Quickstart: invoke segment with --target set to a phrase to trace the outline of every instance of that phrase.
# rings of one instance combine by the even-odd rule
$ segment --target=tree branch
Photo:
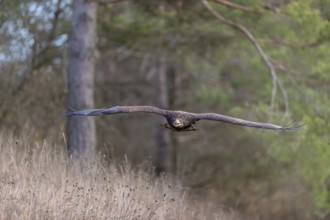
[[[232,8],[246,12],[252,13],[260,15],[263,14],[262,12],[253,8],[252,8],[242,5],[226,0],[212,0],[215,2],[231,8]]]
[[[274,63],[275,68],[276,68],[281,71],[282,71],[287,74],[288,79],[298,92],[303,98],[304,101],[309,104],[310,107],[314,110],[315,114],[324,119],[327,119],[321,111],[320,106],[316,103],[315,99],[312,98],[303,91],[301,90],[299,85],[298,84],[294,79],[291,74],[297,75],[300,73],[291,70],[286,67],[282,64],[280,63],[276,63],[275,61],[271,61]]]
[[[118,3],[126,0],[96,0],[97,3],[105,4],[110,3],[108,4],[114,3]]]
[[[281,46],[288,47],[292,49],[307,49],[317,47],[324,43],[329,41],[330,38],[327,36],[320,38],[313,42],[312,42],[305,44],[297,45],[286,42],[280,39],[263,39],[262,42],[270,44],[273,44]]]
[[[61,6],[62,0],[58,0],[56,4],[56,8],[53,14],[54,14],[53,20],[51,22],[52,28],[49,32],[48,36],[45,40],[45,44],[41,43],[39,49],[37,45],[39,42],[36,41],[36,36],[35,38],[35,42],[33,46],[32,47],[32,70],[36,70],[46,64],[53,59],[54,54],[54,50],[52,51],[50,50],[54,48],[53,47],[52,44],[56,37],[57,37],[56,33],[58,29],[58,25],[62,11]],[[48,53],[49,51],[53,52],[49,55]]]
[[[244,26],[238,23],[236,23],[224,17],[214,10],[208,2],[207,0],[201,0],[203,4],[207,9],[210,13],[223,23],[241,32],[242,33],[250,40],[257,50],[263,61],[268,68],[272,77],[272,91],[270,105],[270,111],[273,112],[274,110],[274,104],[276,96],[277,90],[278,79],[275,68],[262,48],[259,43],[250,31]],[[281,85],[280,88],[282,91],[284,98],[285,96],[285,91],[282,90]]]
[[[284,100],[285,108],[285,112],[282,118],[282,121],[284,121],[284,120],[289,114],[289,102],[288,95],[283,83],[279,78],[278,81],[277,80],[280,89],[282,92],[282,93]]]

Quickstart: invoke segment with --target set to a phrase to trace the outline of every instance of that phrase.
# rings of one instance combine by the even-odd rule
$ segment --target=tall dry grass
[[[213,219],[230,220],[239,218],[235,213],[226,211],[203,200],[191,200],[189,195],[184,191],[178,182],[172,181],[165,177],[157,178],[140,168],[132,168],[127,164],[121,166],[105,165],[100,158],[96,163],[83,166],[75,164],[68,164],[64,146],[49,145],[45,142],[40,144],[29,144],[29,140],[17,139],[12,136],[0,135],[0,215],[0,219],[176,219]]]

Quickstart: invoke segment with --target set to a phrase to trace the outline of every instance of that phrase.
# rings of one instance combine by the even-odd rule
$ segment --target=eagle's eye
[[[183,123],[182,122],[180,119],[175,119],[174,123],[173,124],[174,126],[178,128],[183,127]]]

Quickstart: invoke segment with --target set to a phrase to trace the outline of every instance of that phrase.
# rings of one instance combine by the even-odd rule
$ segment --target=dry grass
[[[219,219],[224,220],[239,219],[234,212],[225,212],[219,207],[214,206],[210,208],[210,202],[190,200],[178,183],[174,183],[166,178],[156,178],[141,169],[131,169],[128,164],[121,166],[105,166],[101,161],[84,167],[82,172],[80,166],[73,165],[68,166],[64,146],[51,146],[46,143],[29,145],[27,141],[15,141],[15,138],[1,135],[0,140],[1,157],[0,162],[0,219],[176,219]]]

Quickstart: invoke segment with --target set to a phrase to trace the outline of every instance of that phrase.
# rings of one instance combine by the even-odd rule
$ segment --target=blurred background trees
[[[150,0],[132,1],[119,1],[113,4],[100,0],[98,4],[97,49],[98,53],[95,76],[95,108],[119,105],[156,105],[167,108],[199,112],[217,112],[251,120],[268,121],[285,124],[295,120],[302,121],[308,125],[308,130],[303,133],[275,132],[241,128],[209,122],[200,122],[198,132],[180,133],[158,130],[162,119],[156,116],[140,114],[118,115],[96,119],[98,143],[96,148],[105,158],[119,163],[126,158],[131,164],[140,164],[146,160],[157,161],[160,172],[164,169],[178,177],[188,189],[200,196],[213,195],[215,202],[237,208],[243,213],[263,219],[319,219],[330,213],[329,179],[330,175],[330,157],[329,96],[330,66],[328,59],[330,51],[329,38],[330,1],[304,0],[275,1],[269,0],[229,1],[250,8],[252,12],[225,6],[223,1],[209,2],[215,11],[230,20],[246,27],[255,37],[267,55],[276,71],[280,83],[274,103],[274,108],[270,112],[270,100],[273,89],[272,78],[254,46],[242,33],[218,20],[198,1],[154,1]],[[67,51],[72,9],[71,0],[5,1],[0,2],[0,69],[0,125],[3,130],[11,130],[18,135],[23,132],[29,134],[32,140],[46,139],[55,142],[61,141],[67,120],[64,116],[67,92]],[[158,160],[156,155],[167,155],[165,161]]]

